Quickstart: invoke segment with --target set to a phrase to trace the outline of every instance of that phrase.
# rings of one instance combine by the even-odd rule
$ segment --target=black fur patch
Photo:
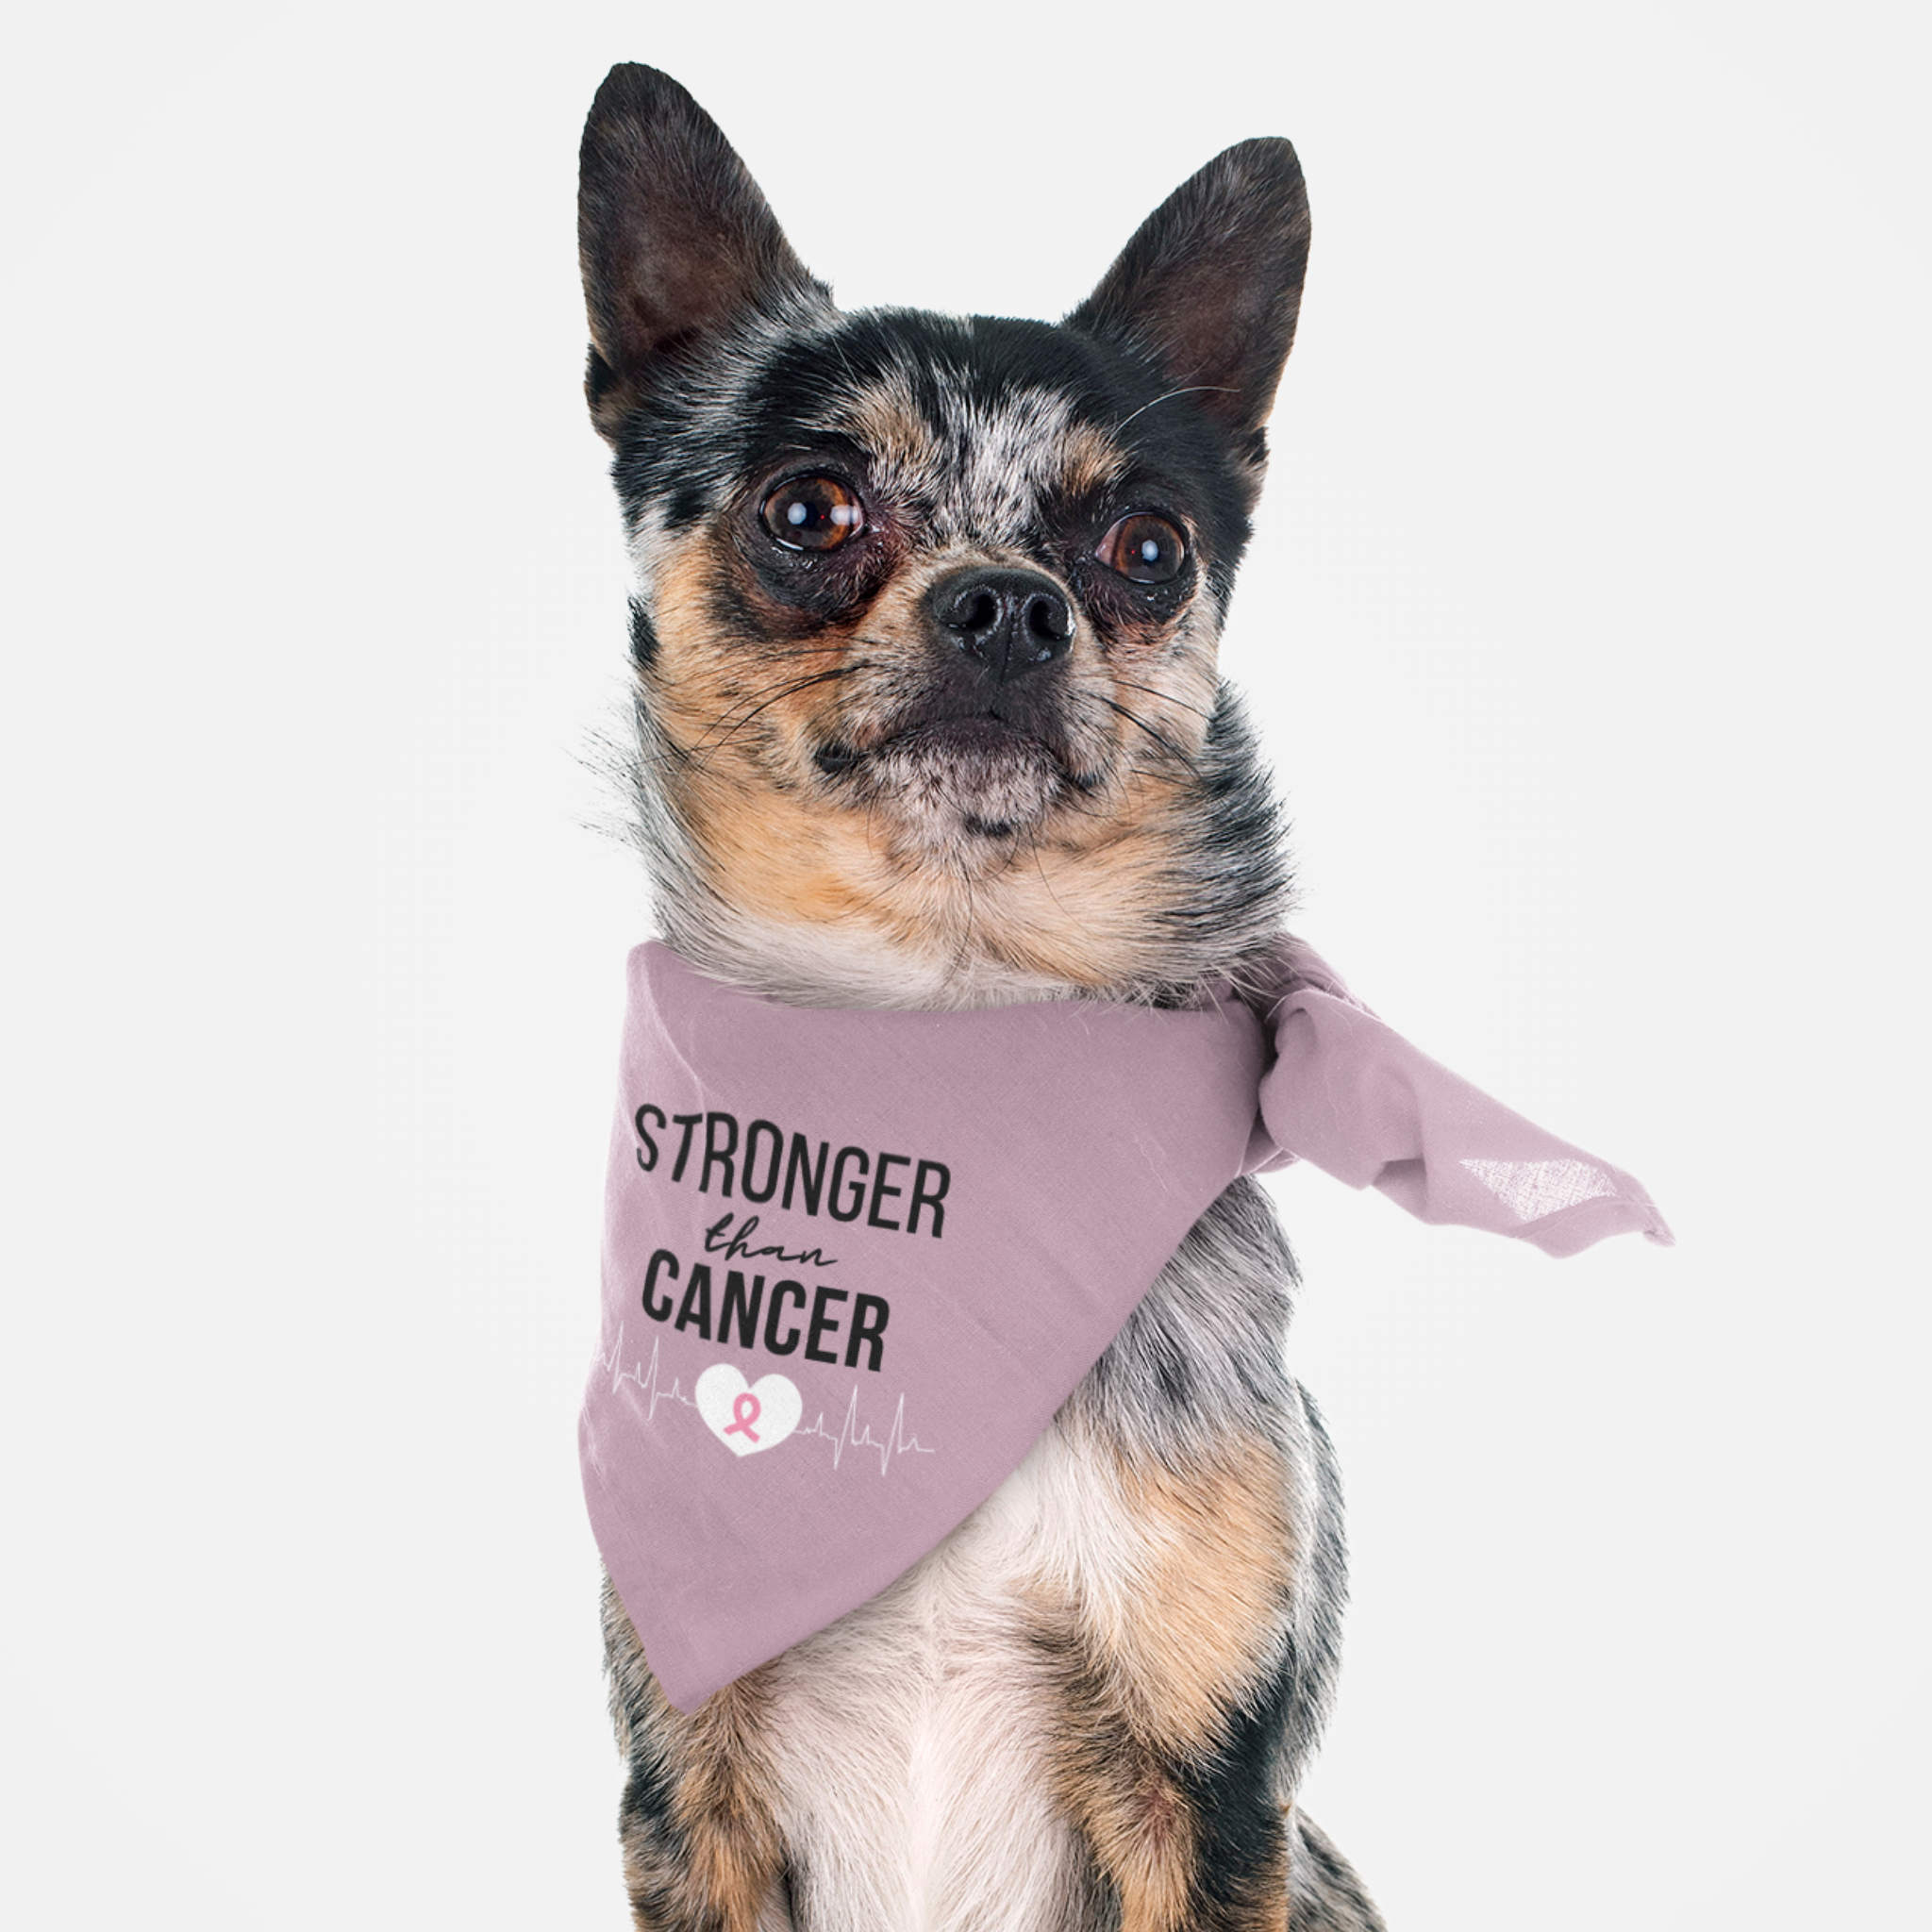
[[[1144,355],[1072,325],[883,309],[856,315],[801,336],[741,331],[717,381],[670,377],[631,410],[619,431],[614,475],[628,519],[674,532],[719,520],[782,475],[824,469],[848,475],[913,550],[939,541],[941,509],[951,535],[962,520],[999,528],[1010,506],[991,494],[942,506],[932,491],[902,487],[889,498],[858,424],[871,401],[891,391],[908,395],[929,441],[931,474],[954,481],[974,444],[974,430],[1043,400],[1058,407],[1067,425],[1094,432],[1121,452],[1123,475],[1100,490],[1080,490],[1047,472],[1013,546],[1070,581],[1101,629],[1169,621],[1192,587],[1191,574],[1168,585],[1136,586],[1108,571],[1092,556],[1098,538],[1128,509],[1160,510],[1189,530],[1219,615],[1248,539],[1252,478],[1225,434]],[[835,616],[861,598],[863,580],[839,554],[766,562],[768,575],[789,571],[800,603]],[[852,586],[843,599],[821,586]]]
[[[1298,1668],[1291,1653],[1241,1707],[1227,1716],[1224,1739],[1205,1763],[1179,1762],[1172,1773],[1196,1821],[1195,1898],[1189,1924],[1206,1932],[1212,1928],[1242,1928],[1264,1923],[1271,1903],[1278,1898],[1287,1875],[1283,1817],[1274,1793]]]

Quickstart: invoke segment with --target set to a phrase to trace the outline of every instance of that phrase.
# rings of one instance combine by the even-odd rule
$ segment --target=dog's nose
[[[929,593],[930,607],[939,625],[967,655],[979,662],[994,683],[1006,684],[1049,664],[1067,653],[1075,630],[1074,613],[1064,592],[1043,574],[1017,569],[980,567],[955,572],[938,581]]]

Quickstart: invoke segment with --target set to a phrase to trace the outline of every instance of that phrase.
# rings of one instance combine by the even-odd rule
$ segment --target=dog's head
[[[1276,922],[1283,885],[1274,808],[1214,656],[1265,458],[1263,427],[1294,326],[1308,235],[1301,172],[1285,141],[1243,142],[1207,165],[1147,221],[1090,298],[1059,324],[886,310],[843,315],[798,260],[734,150],[684,90],[654,69],[620,66],[600,89],[583,139],[580,242],[592,342],[587,387],[595,425],[610,442],[635,563],[640,799],[669,935],[695,958],[767,984],[918,1000],[981,998],[1043,983],[1155,991],[1228,964]]]

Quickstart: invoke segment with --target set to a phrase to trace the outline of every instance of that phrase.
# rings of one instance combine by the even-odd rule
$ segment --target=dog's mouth
[[[1026,745],[1053,754],[1053,748],[1036,732],[1011,721],[987,713],[937,720],[901,734],[900,741],[919,744],[942,753],[956,753],[962,756],[1004,755]]]
[[[872,811],[881,810],[929,839],[963,832],[977,838],[1008,839],[1038,825],[1057,805],[1091,788],[1065,734],[1051,718],[1011,716],[983,705],[924,708],[898,717],[861,738],[836,736],[824,741],[811,755],[817,771]]]
[[[839,738],[825,742],[813,756],[820,770],[831,775],[850,772],[865,761],[898,752],[960,759],[995,758],[1039,753],[1061,762],[1063,751],[1037,728],[989,713],[974,713],[907,723],[862,747]]]
[[[1013,761],[1032,762],[1043,759],[1071,774],[1072,760],[1064,736],[1046,721],[1005,715],[988,707],[902,716],[862,743],[841,736],[828,739],[813,753],[813,763],[827,776],[841,776],[893,758],[908,757],[923,762],[955,761],[963,766]]]

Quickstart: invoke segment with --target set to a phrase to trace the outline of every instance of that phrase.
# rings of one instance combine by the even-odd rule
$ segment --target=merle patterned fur
[[[1263,426],[1294,328],[1308,234],[1299,169],[1286,142],[1245,142],[1205,168],[1148,221],[1092,294],[1059,325],[888,309],[846,316],[797,259],[733,150],[684,91],[650,68],[615,69],[585,130],[580,236],[592,339],[586,393],[613,461],[639,582],[631,630],[637,697],[630,791],[666,939],[708,971],[784,998],[876,1005],[965,1005],[1061,994],[1174,1002],[1217,977],[1257,974],[1289,900],[1279,815],[1249,730],[1212,660],[1267,454]],[[1292,1803],[1332,1692],[1345,1572],[1335,1460],[1312,1402],[1282,1366],[1295,1271],[1264,1193],[1239,1182],[1203,1217],[1022,1471],[958,1535],[877,1600],[684,1717],[663,1701],[621,1606],[606,1594],[612,1712],[630,1770],[621,1826],[637,1924],[682,1932],[847,1932],[901,1924],[972,1932],[1374,1932],[1382,1924],[1346,1864]],[[1257,1471],[1264,1495],[1226,1491],[1279,1536],[1208,1529],[1200,1564],[1266,1597],[1221,1701],[1196,1714],[1145,1660],[1211,1647],[1224,1634],[1185,1576],[1123,1638],[1035,1572],[1113,1585],[1142,1573],[1151,1532],[1121,1498],[1174,1496],[1237,1468]],[[990,569],[1050,599],[1035,668],[964,659],[942,611],[945,587]],[[814,554],[773,541],[765,508],[785,478],[826,474],[866,505],[864,538]],[[1108,533],[1130,514],[1155,514],[1186,536],[1180,569],[1141,583],[1106,561]],[[774,892],[767,850],[799,845],[796,909]]]

